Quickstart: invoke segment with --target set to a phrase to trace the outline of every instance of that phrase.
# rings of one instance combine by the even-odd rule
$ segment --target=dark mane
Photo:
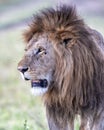
[[[75,27],[76,32],[81,33],[81,29],[82,30],[81,28],[80,30],[78,29],[84,26],[84,24],[83,20],[78,17],[76,11],[75,7],[71,6],[67,6],[65,5],[61,7],[57,7],[56,9],[50,8],[45,9],[41,11],[41,12],[34,15],[33,18],[32,22],[29,26],[29,30],[24,33],[24,37],[26,42],[28,42],[32,37],[35,33],[40,33],[44,32],[49,33],[47,32],[51,33],[55,33],[54,34],[59,32],[59,33],[64,30],[64,31],[68,32],[66,31],[70,31],[68,30],[73,31],[70,33],[74,33],[73,30]],[[83,34],[85,33],[83,32],[82,32]],[[77,33],[76,34],[77,36]]]
[[[62,82],[59,84],[53,84],[53,88],[57,88],[56,89],[50,90],[45,96],[45,102],[46,104],[49,108],[51,116],[53,116],[53,118],[56,113],[59,113],[59,117],[56,118],[62,118],[67,119],[67,116],[71,117],[69,118],[74,118],[75,114],[81,113],[79,114],[83,115],[84,114],[90,116],[88,115],[93,114],[102,104],[104,107],[103,99],[104,101],[104,70],[104,57],[102,57],[102,54],[97,46],[88,35],[85,39],[85,37],[81,37],[81,38],[77,44],[72,47],[72,54],[73,64],[71,67],[71,71],[70,71],[68,62],[71,62],[70,58],[67,59],[62,57],[62,59],[58,57],[57,60],[57,66],[58,70],[56,70],[55,76],[56,82],[60,83],[60,79]],[[66,65],[64,68],[63,65],[66,60]],[[60,76],[62,72],[63,72],[63,77]]]

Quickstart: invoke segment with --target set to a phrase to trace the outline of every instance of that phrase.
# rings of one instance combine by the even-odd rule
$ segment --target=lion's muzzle
[[[48,83],[47,79],[38,79],[32,80],[26,75],[27,70],[28,72],[28,67],[20,67],[19,65],[18,69],[22,75],[22,77],[25,77],[23,79],[27,80],[31,80],[31,85],[32,89],[34,87],[35,88],[36,87],[47,88],[48,87]]]

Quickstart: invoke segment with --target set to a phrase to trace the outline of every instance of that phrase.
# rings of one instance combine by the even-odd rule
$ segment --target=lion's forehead
[[[25,48],[26,50],[31,49],[39,48],[41,46],[45,48],[46,49],[52,45],[47,35],[46,34],[43,34],[39,35],[38,36],[36,35],[35,34],[26,46]]]

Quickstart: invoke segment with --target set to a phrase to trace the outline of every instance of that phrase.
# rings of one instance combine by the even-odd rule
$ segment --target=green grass
[[[23,54],[24,46],[22,39],[22,32],[23,28],[14,28],[0,32],[0,74],[1,72],[0,79],[0,130],[48,130],[46,118],[45,113],[45,109],[43,103],[41,102],[41,98],[32,96],[30,90],[30,83],[24,81],[20,78],[20,74],[17,70],[17,64],[21,58]],[[104,34],[104,18],[94,17],[95,18],[90,17],[86,17],[85,20],[92,27],[97,29]],[[27,14],[24,14],[24,10],[22,14],[17,14],[17,17],[13,17],[15,16],[14,14],[10,17],[13,19],[9,19],[9,16],[8,18],[3,25],[8,23],[10,22],[19,21],[32,13],[31,9]],[[78,122],[77,124],[76,122],[76,130],[78,130],[79,126]]]

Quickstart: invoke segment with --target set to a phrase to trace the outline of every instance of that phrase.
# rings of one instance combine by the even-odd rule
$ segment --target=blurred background
[[[27,28],[27,26],[31,20],[33,14],[34,14],[40,10],[40,9],[48,7],[55,7],[55,5],[62,5],[63,3],[76,5],[79,14],[85,21],[89,26],[100,31],[104,36],[104,0],[0,0],[0,54],[0,130],[48,130],[47,123],[45,115],[45,109],[40,97],[35,97],[31,94],[30,89],[30,85],[29,83],[22,80],[18,71],[17,70],[17,64],[18,62],[21,58],[24,52],[24,46],[22,36],[23,31]],[[78,130],[78,123],[76,123],[76,130]]]

